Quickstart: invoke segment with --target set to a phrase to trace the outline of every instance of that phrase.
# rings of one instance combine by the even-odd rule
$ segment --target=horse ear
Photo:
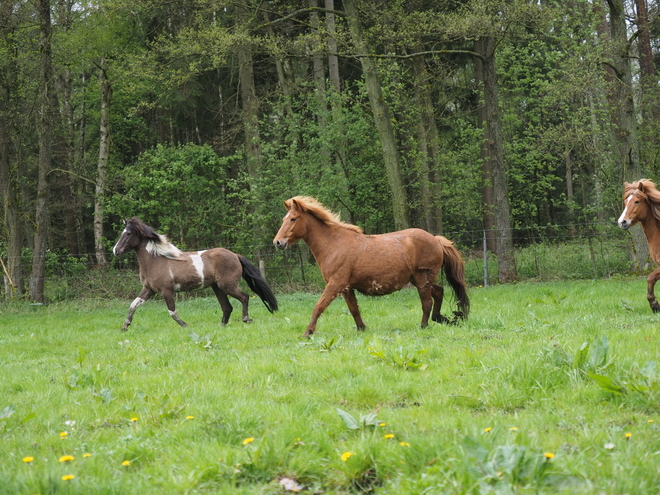
[[[289,210],[291,209],[290,202],[292,200],[283,200],[284,205],[287,210]]]
[[[295,198],[292,198],[290,201],[290,205],[289,210],[296,209],[296,210],[300,210],[301,209],[300,206],[298,202]]]
[[[642,192],[646,192],[647,186],[647,181],[644,179],[640,179],[638,182],[638,189]]]

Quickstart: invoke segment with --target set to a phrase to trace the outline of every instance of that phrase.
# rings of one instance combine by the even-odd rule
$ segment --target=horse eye
[[[291,222],[295,222],[297,219],[298,218],[291,218]]]

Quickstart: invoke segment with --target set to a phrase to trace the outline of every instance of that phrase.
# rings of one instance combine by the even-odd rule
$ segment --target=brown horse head
[[[624,183],[624,191],[623,195],[624,209],[619,218],[618,223],[621,228],[626,230],[639,222],[643,222],[648,218],[653,218],[656,222],[660,223],[660,191],[657,190],[654,183],[650,180],[646,179],[641,179],[632,183]]]
[[[357,226],[345,223],[341,221],[339,216],[328,209],[317,200],[315,198],[303,196],[297,196],[283,202],[288,212],[283,218],[283,222],[272,243],[279,249],[286,249],[289,245],[294,243],[300,239],[304,239],[308,232],[309,227],[307,222],[311,220],[310,216],[314,219],[326,225],[340,225],[362,234],[362,230]]]
[[[181,253],[178,248],[170,243],[165,236],[159,234],[151,227],[143,222],[137,217],[133,217],[125,221],[125,227],[118,241],[114,247],[113,252],[116,256],[120,256],[133,249],[137,249],[140,245],[145,244],[148,252],[168,257],[174,259],[178,259]]]

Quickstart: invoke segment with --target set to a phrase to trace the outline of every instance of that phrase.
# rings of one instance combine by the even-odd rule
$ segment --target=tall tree
[[[502,134],[502,124],[500,115],[496,65],[495,40],[492,36],[486,36],[483,41],[483,53],[484,109],[487,131],[488,161],[489,159],[492,180],[493,204],[496,252],[498,260],[498,276],[501,283],[513,282],[517,277],[513,247],[513,242],[510,211]]]
[[[32,301],[44,303],[44,285],[46,252],[49,222],[49,174],[51,167],[53,120],[53,95],[52,46],[51,48],[52,30],[50,0],[38,0],[36,4],[39,23],[39,50],[40,54],[39,67],[40,78],[38,123],[39,147],[37,190],[35,217],[35,229],[32,265],[29,287],[29,294]]]
[[[612,82],[614,88],[611,94],[611,104],[613,108],[614,122],[612,129],[612,139],[615,144],[615,156],[619,166],[620,176],[624,181],[632,182],[641,178],[641,169],[639,145],[637,137],[637,126],[632,83],[632,72],[630,50],[630,42],[627,35],[627,24],[624,0],[607,0],[609,11],[609,24],[612,47],[610,67],[614,70],[614,78]],[[631,232],[635,248],[632,253],[638,266],[646,266],[648,259],[648,245],[640,228]]]
[[[409,224],[406,194],[401,173],[401,162],[390,111],[382,93],[382,88],[376,64],[372,58],[368,45],[363,34],[358,11],[354,0],[344,0],[343,4],[346,12],[352,40],[362,67],[368,94],[377,130],[380,138],[386,172],[392,197],[392,205],[394,221],[394,227],[398,230],[408,228]]]
[[[107,74],[106,58],[102,58],[99,64],[100,95],[101,99],[99,152],[97,166],[97,174],[95,186],[94,211],[94,229],[95,253],[98,266],[101,269],[106,269],[108,265],[106,256],[104,243],[105,239],[103,230],[104,216],[104,201],[106,185],[106,179],[108,159],[110,154],[110,108],[112,92],[112,87]]]
[[[21,260],[22,236],[22,231],[19,219],[19,211],[16,173],[10,159],[11,149],[11,102],[15,88],[15,73],[17,49],[13,40],[13,33],[14,29],[12,17],[13,2],[3,2],[0,6],[0,42],[3,47],[0,51],[6,55],[0,59],[0,196],[2,200],[5,226],[8,232],[7,241],[7,265],[3,267],[6,299],[10,299],[22,295],[24,288]]]

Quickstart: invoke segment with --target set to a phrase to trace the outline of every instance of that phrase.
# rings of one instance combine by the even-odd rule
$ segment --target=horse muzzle
[[[619,227],[624,230],[628,230],[632,225],[632,222],[629,221],[625,219],[620,219],[618,222]]]
[[[288,240],[286,239],[275,239],[273,242],[276,248],[283,250],[287,248],[288,246]]]

